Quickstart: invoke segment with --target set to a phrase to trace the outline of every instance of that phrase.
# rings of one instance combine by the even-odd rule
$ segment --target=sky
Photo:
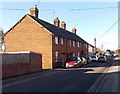
[[[59,18],[60,22],[65,21],[66,25],[66,29],[71,32],[72,28],[74,28],[74,26],[77,30],[77,35],[78,35],[86,41],[94,46],[94,39],[96,36],[96,40],[97,48],[99,48],[102,50],[111,49],[109,50],[114,50],[118,49],[118,23],[116,23],[118,20],[118,2],[75,2],[43,2],[36,0],[33,1],[35,2],[0,2],[0,27],[2,27],[5,33],[26,14],[29,14],[29,8],[31,8],[37,5],[39,9],[39,18],[53,24],[53,20],[57,17]],[[113,28],[110,27],[113,26]]]

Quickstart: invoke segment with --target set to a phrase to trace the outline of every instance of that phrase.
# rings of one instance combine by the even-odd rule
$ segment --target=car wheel
[[[80,63],[79,62],[78,67],[80,67]]]
[[[82,64],[80,62],[79,67],[82,67]]]
[[[83,66],[81,63],[81,68]]]

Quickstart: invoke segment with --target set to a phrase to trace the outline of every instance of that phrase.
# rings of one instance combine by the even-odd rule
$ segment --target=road
[[[44,74],[45,73],[39,73],[27,75],[25,77],[25,75],[21,77],[11,78],[7,80],[3,80],[3,85],[2,92],[86,92],[91,90],[92,89],[90,88],[95,86],[95,83],[99,83],[98,79],[102,76],[100,75],[106,74],[102,72],[104,72],[110,67],[113,61],[113,60],[109,59],[107,63],[100,63],[94,62],[91,64],[89,64],[80,68],[76,68],[62,69],[55,69],[54,71],[48,72]]]

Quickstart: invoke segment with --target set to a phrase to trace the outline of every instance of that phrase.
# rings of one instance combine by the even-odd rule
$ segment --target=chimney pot
[[[60,22],[58,18],[58,16],[54,21],[54,25],[59,27]]]
[[[36,4],[34,8],[30,8],[30,15],[35,17],[38,18],[38,15],[39,11],[37,7],[37,6]]]
[[[62,20],[61,27],[61,28],[66,30],[66,23],[63,21]]]
[[[72,33],[76,34],[77,29],[75,28],[73,28],[72,31]]]

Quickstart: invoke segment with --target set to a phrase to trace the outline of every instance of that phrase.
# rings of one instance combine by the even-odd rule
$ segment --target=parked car
[[[95,62],[93,61],[97,62],[98,61],[98,57],[96,56],[91,56],[92,62]]]
[[[104,62],[105,63],[107,59],[106,60],[106,56],[99,56],[98,58],[98,62]]]
[[[69,58],[69,62],[66,63],[66,68],[73,67],[78,67],[82,66],[81,61],[82,61],[80,57],[71,57],[73,58]]]
[[[88,64],[92,63],[92,58],[90,57],[86,57],[87,62]]]
[[[87,64],[87,60],[83,57],[81,57],[82,62],[81,60],[82,65],[86,65]]]

